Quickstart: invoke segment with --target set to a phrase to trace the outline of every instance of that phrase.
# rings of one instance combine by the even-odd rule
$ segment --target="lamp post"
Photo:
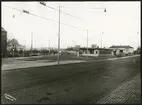
[[[102,47],[102,35],[105,33],[103,32],[102,31],[101,38],[101,49]],[[104,12],[107,12],[106,9],[107,8],[104,8]]]

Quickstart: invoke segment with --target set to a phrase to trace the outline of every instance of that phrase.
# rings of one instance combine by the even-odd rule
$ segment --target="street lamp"
[[[104,12],[106,12],[106,8],[105,7]]]
[[[23,10],[23,12],[29,14],[29,11],[25,10]]]
[[[40,4],[44,6],[46,6],[46,3],[45,3],[41,1]]]

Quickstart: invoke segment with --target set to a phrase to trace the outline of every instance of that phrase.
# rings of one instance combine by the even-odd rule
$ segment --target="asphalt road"
[[[111,91],[117,87],[117,86],[131,78],[140,73],[140,57],[135,57],[133,58],[129,58],[117,60],[109,61],[105,61],[95,62],[95,61],[76,64],[59,65],[46,67],[26,68],[27,69],[6,70],[1,72],[2,74],[2,94],[7,93],[15,94],[16,95],[18,99],[18,94],[21,95],[27,98],[19,98],[16,102],[29,104],[30,103],[70,103],[74,104],[89,103],[89,102],[92,98],[96,100],[97,101],[98,100],[107,93]],[[49,92],[51,96],[45,97],[44,94],[48,95]],[[28,94],[32,94],[32,96],[30,95],[26,95]]]

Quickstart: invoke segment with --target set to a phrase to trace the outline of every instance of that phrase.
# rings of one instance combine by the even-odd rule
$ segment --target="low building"
[[[1,29],[1,55],[2,57],[6,57],[7,55],[7,32],[2,26]]]
[[[111,49],[101,48],[87,48],[89,49],[85,48],[80,48],[79,51],[79,55],[82,56],[91,56],[95,57],[102,56],[112,56],[112,50]],[[87,52],[88,49],[88,54]]]
[[[113,55],[116,55],[116,52],[118,52],[126,54],[132,54],[134,52],[134,48],[128,45],[126,46],[119,45],[121,46],[116,46],[112,45],[114,46],[108,47],[113,50]]]
[[[78,56],[79,51],[80,47],[80,45],[75,45],[75,47],[68,47],[66,50],[66,51],[68,54],[69,55],[73,55]]]

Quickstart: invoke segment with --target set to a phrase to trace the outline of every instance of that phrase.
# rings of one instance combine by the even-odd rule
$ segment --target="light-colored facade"
[[[117,52],[120,51],[121,53],[128,54],[132,54],[134,52],[134,48],[130,46],[111,46],[110,49],[112,49],[113,52]]]
[[[80,48],[79,53],[80,51],[80,56],[91,56],[95,57],[102,56],[112,56],[111,52],[113,52],[109,49],[101,48],[88,48],[88,54],[87,52],[87,48]]]

